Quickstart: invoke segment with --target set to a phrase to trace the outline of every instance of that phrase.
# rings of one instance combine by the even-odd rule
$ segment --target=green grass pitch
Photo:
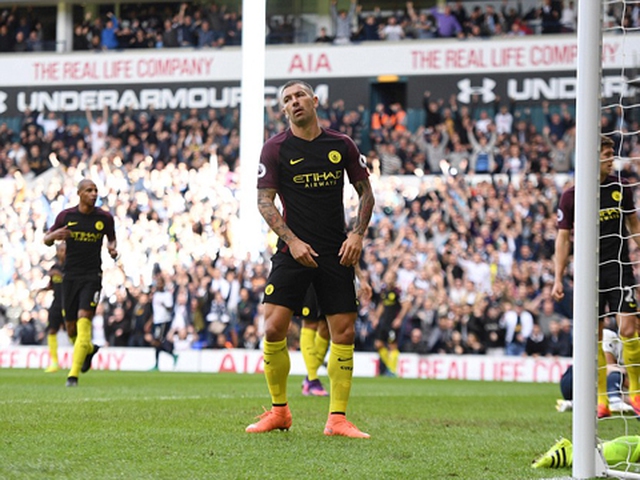
[[[571,413],[558,414],[554,407],[560,392],[557,385],[545,384],[369,378],[354,378],[348,418],[373,437],[367,440],[327,437],[322,433],[328,410],[329,398],[303,397],[300,392],[301,377],[289,378],[289,399],[294,421],[291,431],[249,435],[243,430],[269,403],[265,380],[261,375],[158,373],[92,371],[81,377],[78,389],[65,388],[65,373],[47,374],[37,370],[0,369],[0,479],[363,479],[537,479],[571,475],[569,471],[531,470],[530,463],[536,455],[547,450],[559,436],[571,435]],[[622,419],[606,423],[611,435],[622,435]]]

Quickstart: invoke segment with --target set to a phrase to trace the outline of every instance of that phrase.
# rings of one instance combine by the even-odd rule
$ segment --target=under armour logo
[[[6,112],[7,108],[5,101],[6,101],[8,95],[4,91],[0,91],[0,114]]]
[[[457,85],[461,92],[457,96],[458,100],[463,103],[470,103],[472,95],[482,95],[482,103],[489,103],[495,100],[496,94],[492,91],[496,85],[495,81],[489,78],[483,78],[482,82],[482,86],[471,86],[471,80],[467,78],[459,81]]]

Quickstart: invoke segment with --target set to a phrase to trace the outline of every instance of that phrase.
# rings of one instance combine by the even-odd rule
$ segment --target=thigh
[[[81,282],[77,280],[64,278],[62,285],[62,301],[63,305],[62,312],[65,322],[75,322],[77,319],[77,315],[79,307],[79,294]]]
[[[156,341],[161,342],[165,340],[169,330],[170,322],[167,322],[159,324],[153,324],[153,339]]]
[[[378,322],[374,331],[375,339],[384,342],[388,342],[389,335],[392,329],[391,327],[391,323],[384,318],[380,318]]]
[[[49,331],[53,331],[57,332],[62,326],[64,322],[61,305],[53,305],[48,311],[48,319],[47,328]]]
[[[99,300],[101,288],[101,281],[98,279],[85,280],[80,288],[78,302],[78,310],[84,310],[95,311],[97,305]]]
[[[67,332],[67,334],[70,339],[77,336],[77,329],[76,320],[72,320],[65,319],[65,328]]]
[[[637,306],[635,294],[635,277],[631,268],[624,266],[621,270],[617,264],[609,267],[601,269],[599,279],[599,313],[602,317],[606,312],[617,313],[629,313],[637,311]]]

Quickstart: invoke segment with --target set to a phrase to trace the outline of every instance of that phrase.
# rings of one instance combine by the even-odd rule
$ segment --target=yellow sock
[[[287,342],[285,338],[284,340],[276,342],[269,342],[265,340],[263,353],[264,361],[264,371],[269,391],[272,398],[272,404],[287,404],[287,380],[290,369],[290,359],[287,347]]]
[[[91,321],[88,318],[84,317],[77,320],[77,331],[78,335],[74,344],[72,364],[69,374],[70,377],[78,377],[80,373],[80,370],[87,354],[91,352],[93,348],[91,335],[92,329]]]
[[[354,359],[354,345],[342,345],[331,342],[331,345],[328,364],[328,374],[330,381],[330,413],[346,413],[352,382]]]
[[[47,339],[48,347],[51,360],[51,364],[58,365],[59,360],[58,357],[58,345],[57,334],[48,334]]]
[[[314,380],[318,379],[317,372],[318,367],[317,362],[317,358],[315,344],[316,331],[306,327],[302,327],[300,333],[300,348],[307,371],[307,376],[309,380]]]
[[[317,376],[317,370],[324,362],[325,357],[329,347],[329,339],[324,338],[316,331],[315,340],[315,348],[317,360],[316,374]]]
[[[597,384],[597,403],[600,404],[609,405],[609,401],[607,393],[607,375],[606,360],[604,352],[602,348],[602,343],[600,340],[598,343],[598,361]]]
[[[389,350],[387,367],[393,374],[397,373],[397,366],[399,358],[399,351],[397,348],[393,348],[395,349]]]
[[[629,382],[629,391],[631,396],[634,397],[639,394],[638,390],[639,386],[640,364],[640,339],[636,332],[633,337],[620,337],[623,343],[623,347],[622,354],[624,365],[626,369]]]
[[[388,369],[389,367],[389,351],[386,347],[382,347],[378,349],[378,351],[380,359]]]

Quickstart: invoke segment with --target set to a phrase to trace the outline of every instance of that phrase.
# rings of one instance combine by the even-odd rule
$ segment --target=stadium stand
[[[497,102],[484,109],[458,105],[454,99],[433,98],[426,92],[423,112],[405,112],[399,104],[382,104],[383,123],[365,108],[347,109],[339,98],[321,108],[323,126],[346,132],[357,141],[371,168],[377,201],[362,263],[375,292],[373,299],[360,305],[357,348],[372,351],[372,325],[385,271],[396,269],[403,293],[414,305],[404,321],[399,342],[400,350],[428,353],[501,353],[505,345],[505,313],[519,302],[538,319],[553,317],[542,332],[551,345],[560,335],[571,336],[571,284],[564,302],[549,311],[556,204],[561,190],[570,182],[573,168],[573,117],[569,106],[534,113],[514,102]],[[103,296],[105,338],[112,338],[110,317],[123,306],[138,346],[145,344],[145,332],[135,325],[135,307],[153,286],[154,275],[163,271],[183,298],[176,313],[175,343],[183,348],[255,348],[263,334],[260,303],[271,242],[256,260],[235,257],[233,227],[238,211],[239,124],[237,108],[209,108],[174,113],[118,111],[94,112],[92,117],[26,110],[21,117],[0,121],[0,324],[5,337],[17,342],[13,328],[28,311],[41,332],[50,294],[41,292],[54,252],[43,245],[42,236],[59,210],[74,201],[76,183],[85,174],[98,182],[101,205],[114,212],[123,256],[117,264],[106,263]],[[160,13],[149,4],[141,11],[122,6],[119,18],[84,16],[73,49],[103,49],[106,29],[112,29],[113,49],[236,45],[242,18],[232,9],[207,10],[194,4],[166,4]],[[536,11],[526,13],[477,7],[462,22],[465,37],[571,32],[570,12],[559,11],[559,20],[551,25]],[[23,10],[5,10],[0,23],[0,51],[16,51],[16,32],[23,29],[28,39],[47,24]],[[296,28],[272,23],[270,43],[297,41]],[[267,107],[265,136],[273,135],[287,126],[280,112]],[[417,19],[403,10],[398,19],[405,29],[407,39],[418,38]],[[212,40],[200,46],[206,16],[209,20]],[[623,155],[640,150],[637,140],[621,145]],[[602,125],[613,130],[620,123],[614,112]],[[622,174],[637,182],[637,172],[628,166]],[[212,306],[216,292],[222,293],[225,304]],[[535,354],[554,354],[539,345]],[[373,19],[383,25],[383,13]],[[560,131],[554,113],[564,124]],[[480,174],[482,164],[492,166]],[[38,51],[35,44],[23,50]]]

